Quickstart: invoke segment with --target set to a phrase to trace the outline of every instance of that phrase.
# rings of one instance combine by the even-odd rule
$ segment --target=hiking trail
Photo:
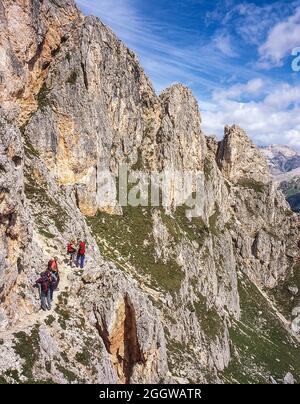
[[[55,253],[58,258],[58,263],[60,278],[59,286],[59,290],[54,292],[51,310],[44,311],[40,308],[27,316],[8,331],[4,331],[0,333],[1,338],[5,339],[11,337],[16,333],[21,331],[25,332],[32,328],[36,324],[40,325],[44,323],[47,318],[51,315],[56,318],[57,316],[55,309],[57,306],[59,297],[62,293],[67,291],[69,285],[68,276],[71,272],[76,270],[78,268],[71,268],[66,262],[66,257],[57,253]],[[36,300],[40,301],[38,289],[32,287],[32,290],[35,295]]]

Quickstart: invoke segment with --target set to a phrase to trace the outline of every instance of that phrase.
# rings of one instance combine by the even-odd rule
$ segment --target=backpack
[[[49,277],[47,273],[44,273],[41,278],[41,288],[44,293],[47,293],[50,285],[50,281]]]
[[[79,247],[79,255],[84,255],[85,253],[85,244],[84,242],[80,242]]]
[[[57,286],[58,280],[57,276],[53,273],[52,272],[50,283],[51,283],[51,287],[54,288]]]
[[[72,253],[73,251],[72,245],[69,243],[67,247],[67,251],[68,253]]]

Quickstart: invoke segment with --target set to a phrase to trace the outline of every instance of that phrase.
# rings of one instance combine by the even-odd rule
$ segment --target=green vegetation
[[[292,296],[287,287],[293,286],[297,286],[300,291],[300,263],[294,267],[289,275],[285,280],[285,281],[280,283],[277,288],[273,289],[268,292],[275,302],[278,309],[280,311],[285,315],[285,317],[291,320],[291,312],[295,305],[295,301],[292,298]]]
[[[85,346],[82,350],[81,352],[76,353],[75,358],[78,362],[87,367],[89,367],[90,363],[91,363],[92,355],[89,349]]]
[[[44,111],[46,107],[50,105],[50,102],[48,98],[48,95],[50,91],[47,87],[45,82],[44,82],[37,95],[37,99],[38,107],[43,111]]]
[[[66,58],[69,63],[71,59],[71,57],[70,52],[67,52],[66,54]]]
[[[137,171],[141,171],[144,167],[142,155],[141,149],[139,148],[138,147],[137,154],[137,159],[135,164],[133,165],[132,166],[132,170]]]
[[[26,155],[30,158],[35,157],[39,157],[39,153],[33,146],[30,141],[28,137],[24,135],[23,137],[24,139],[24,150]]]
[[[222,319],[214,307],[210,308],[207,306],[207,302],[205,297],[199,294],[198,295],[198,301],[194,303],[195,312],[199,321],[201,327],[208,339],[214,339],[222,334],[224,330],[224,323]]]
[[[26,128],[28,124],[30,118],[19,128],[21,133],[24,140],[24,150],[26,155],[30,158],[39,157],[39,152],[35,149],[30,141],[29,137],[26,134]]]
[[[172,237],[174,245],[179,243],[182,239],[186,238],[192,242],[196,241],[200,249],[203,247],[205,240],[210,234],[214,235],[218,235],[217,221],[220,213],[216,204],[216,210],[210,219],[210,226],[208,227],[200,217],[192,218],[186,218],[186,206],[178,207],[172,216],[166,214],[162,208],[134,207],[127,207],[123,209],[123,215],[112,215],[100,212],[95,217],[86,218],[94,234],[98,240],[99,247],[103,255],[112,260],[122,269],[122,265],[130,265],[143,276],[150,286],[167,291],[173,295],[177,293],[185,276],[180,266],[177,264],[176,257],[171,255],[167,262],[157,257],[155,251],[155,243],[153,233],[153,225],[152,214],[155,209],[159,211],[163,223]]]
[[[49,219],[51,220],[60,233],[64,233],[67,218],[67,214],[65,210],[59,204],[59,203],[50,196],[50,192],[46,183],[43,183],[40,179],[38,183],[38,181],[31,170],[28,166],[25,173],[26,179],[25,190],[26,197],[34,203],[40,205],[42,210],[36,213],[35,217],[38,227],[40,234],[47,238],[52,239],[55,237],[48,229],[48,223]],[[45,211],[45,206],[47,208]]]
[[[249,178],[249,179],[244,178],[246,179],[241,179],[238,181],[238,185],[244,188],[251,189],[255,191],[257,193],[263,193],[265,189],[266,185],[262,183]]]
[[[293,211],[299,213],[300,211],[300,180],[296,178],[294,178],[289,181],[285,181],[280,184],[280,188],[285,196],[290,206]]]
[[[186,216],[186,207],[182,206],[176,209],[172,216],[167,215],[162,209],[161,214],[162,220],[177,244],[185,235],[190,241],[196,241],[201,248],[204,243],[205,239],[209,234],[209,228],[200,217],[193,218],[189,219]]]
[[[47,231],[40,227],[39,226],[38,230],[40,234],[46,238],[50,239],[54,239],[55,237],[56,236],[51,233]]]
[[[242,314],[240,321],[236,322],[230,330],[230,335],[232,347],[231,352],[232,357],[228,368],[223,371],[220,375],[223,380],[227,382],[240,383],[270,383],[270,375],[277,381],[281,382],[287,372],[291,372],[299,384],[300,380],[300,363],[299,359],[300,351],[299,346],[290,336],[284,328],[276,315],[258,289],[245,277],[243,280],[239,280],[239,291]]]
[[[217,222],[220,215],[220,211],[219,206],[216,202],[215,204],[215,212],[209,219],[209,228],[212,235],[217,236],[218,236],[220,232],[217,226]]]
[[[51,52],[51,56],[54,57],[58,55],[61,49],[59,45],[58,47],[52,50]]]
[[[204,161],[204,173],[205,179],[206,181],[210,181],[212,179],[213,165],[212,161],[207,157],[206,157]]]
[[[167,327],[166,328],[165,326],[164,331],[166,338],[166,346],[169,353],[167,356],[168,360],[168,364],[169,368],[174,375],[179,375],[180,368],[183,362],[184,364],[185,360],[185,354],[187,351],[187,346],[181,342],[171,337],[169,331]]]
[[[36,383],[33,377],[33,368],[38,359],[39,353],[39,326],[35,326],[32,330],[30,336],[24,332],[19,332],[14,335],[15,339],[14,344],[14,350],[20,357],[24,362],[22,369],[22,375],[27,379],[27,383]],[[19,382],[18,378],[14,378],[14,380]]]
[[[72,85],[75,85],[78,77],[78,73],[75,71],[73,71],[67,80],[67,84],[68,83]]]
[[[45,320],[45,324],[49,326],[51,326],[55,320],[55,317],[53,315],[49,315]]]
[[[99,237],[99,247],[103,254],[118,264],[120,257],[124,257],[124,261],[135,267],[144,276],[146,282],[150,276],[150,285],[165,290],[173,294],[179,291],[184,274],[174,257],[167,262],[164,262],[156,257],[154,239],[152,231],[153,227],[151,212],[151,208],[131,207],[124,208],[124,216],[119,216],[111,215],[99,212],[97,216],[87,219],[91,227],[94,234]],[[105,239],[109,246],[108,250],[100,239]]]
[[[8,370],[4,372],[3,376],[0,376],[0,384],[6,384],[10,383],[10,380],[13,380],[14,383],[20,383],[19,374],[17,370],[13,369],[8,369]]]
[[[67,307],[68,303],[68,296],[66,292],[62,292],[58,297],[58,303],[55,308],[56,313],[59,315],[58,322],[63,330],[66,330],[67,326],[67,322],[70,320],[71,316],[70,311]]]
[[[68,382],[69,383],[71,383],[77,380],[77,378],[76,374],[69,369],[67,369],[59,364],[56,364],[57,371],[58,369],[59,371]]]

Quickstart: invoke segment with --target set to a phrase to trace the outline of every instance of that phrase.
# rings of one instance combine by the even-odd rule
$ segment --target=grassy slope
[[[175,257],[171,257],[169,261],[165,262],[155,257],[155,245],[152,230],[152,221],[150,209],[146,208],[133,208],[129,207],[124,210],[123,216],[111,215],[103,213],[99,213],[95,217],[87,219],[98,242],[99,247],[102,254],[117,264],[121,261],[135,267],[135,268],[144,278],[146,283],[155,288],[172,293],[176,293],[180,289],[181,283],[184,278],[184,274],[180,267],[177,263]]]
[[[295,300],[292,296],[288,289],[289,286],[296,286],[300,291],[300,263],[293,268],[293,269],[289,275],[285,280],[286,281],[279,283],[279,287],[269,292],[269,293],[276,305],[279,311],[289,320],[291,320],[291,313],[296,304]]]
[[[232,359],[228,368],[220,376],[225,382],[254,383],[260,383],[269,382],[271,374],[277,381],[281,381],[287,372],[291,371],[295,378],[300,382],[300,372],[299,349],[290,338],[288,334],[283,328],[273,311],[269,307],[264,298],[250,282],[245,279],[240,282],[240,293],[242,312],[242,317],[240,322],[235,323],[230,332],[232,343]],[[116,262],[122,257],[148,279],[149,286],[175,294],[180,288],[184,275],[174,256],[167,263],[155,258],[151,213],[149,208],[127,208],[122,216],[113,216],[100,213],[94,218],[87,219],[90,225],[98,239],[100,249],[104,256]],[[179,210],[172,219],[161,212],[164,223],[177,243],[183,236],[193,241],[197,241],[201,249],[204,239],[209,233],[217,235],[216,218],[212,216],[209,228],[200,221],[188,222],[184,216],[183,211]],[[59,228],[63,229],[62,219],[64,215],[56,205],[47,195],[47,191],[35,183],[32,176],[27,174],[26,194],[31,199],[50,206],[59,215],[45,215]],[[215,333],[215,329],[219,322],[216,315],[216,321],[210,321],[214,316],[205,309],[205,302],[200,301],[190,309],[196,312],[203,327],[208,324],[206,334]],[[281,285],[273,297],[286,314],[291,311],[290,295],[287,296],[285,285]],[[174,340],[169,340],[168,347],[174,353],[178,352],[180,359],[184,347]],[[291,275],[287,282],[299,285],[299,270]],[[45,231],[46,225],[42,222],[40,227]],[[104,239],[107,243],[106,247],[100,240]]]
[[[270,375],[280,384],[287,372],[291,372],[294,376],[297,382],[300,383],[300,351],[299,346],[289,335],[266,300],[255,286],[248,279],[244,278],[239,280],[239,290],[241,302],[242,315],[240,321],[235,323],[230,331],[232,358],[228,367],[220,376],[225,382],[240,383],[270,383]]]

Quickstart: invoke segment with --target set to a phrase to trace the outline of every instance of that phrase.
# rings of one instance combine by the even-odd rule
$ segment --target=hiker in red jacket
[[[70,257],[69,264],[71,268],[73,268],[75,264],[76,249],[77,251],[75,240],[73,240],[69,243],[68,244],[67,249],[67,253],[68,253]]]
[[[58,267],[58,257],[55,257],[49,261],[48,265],[48,269],[56,279],[56,284],[54,288],[54,290],[59,291],[58,286],[60,279]]]
[[[51,292],[50,288],[51,284],[51,270],[50,272],[49,269],[40,275],[42,276],[36,281],[35,285],[40,287],[41,308],[45,311],[47,310],[51,310]]]
[[[76,267],[78,267],[80,263],[80,267],[82,270],[84,267],[85,258],[86,244],[84,241],[80,241],[79,244],[77,255],[76,263]]]

